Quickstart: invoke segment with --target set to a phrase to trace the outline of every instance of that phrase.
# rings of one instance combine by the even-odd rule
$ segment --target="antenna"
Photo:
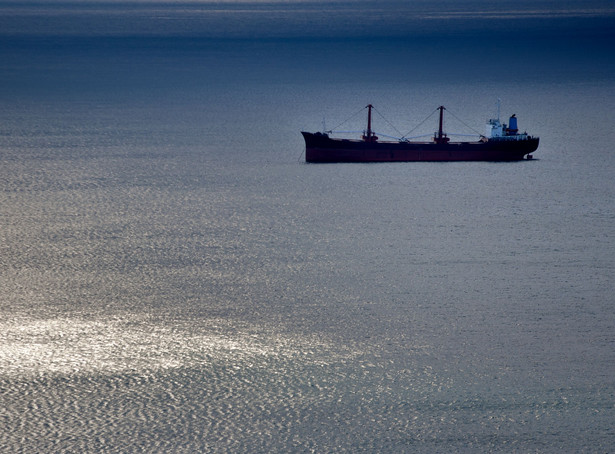
[[[500,109],[501,99],[499,98],[497,98],[497,120],[500,121]]]

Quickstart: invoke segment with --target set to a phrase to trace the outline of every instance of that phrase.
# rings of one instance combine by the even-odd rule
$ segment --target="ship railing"
[[[492,137],[491,140],[506,141],[522,141],[527,140],[532,138],[532,136],[530,136],[526,133],[522,133],[524,134],[519,134],[507,136],[502,136]]]
[[[325,131],[326,133],[333,134],[360,134],[364,132],[365,131],[360,130],[352,131],[344,131],[332,130],[328,130],[330,131]]]
[[[480,134],[466,134],[450,133],[449,136],[469,137],[477,137],[479,138],[483,136]]]
[[[396,140],[399,141],[407,141],[412,138],[401,138],[400,138],[396,136],[393,136],[385,134],[380,132],[374,131],[371,133],[379,137],[383,137]],[[332,130],[328,131],[324,131],[327,133],[332,134],[357,134],[365,133],[365,131],[343,131]],[[431,134],[427,134],[427,135],[422,136],[418,136],[412,137],[415,138],[431,136]]]
[[[427,134],[418,135],[410,137],[398,137],[390,135],[375,131],[372,131],[373,134],[380,137],[392,139],[396,140],[400,142],[408,142],[414,139],[419,139],[433,136],[433,133]],[[358,134],[365,133],[365,131],[357,130],[342,131],[334,130],[329,130],[325,133],[332,134]],[[475,137],[479,140],[485,135],[477,134],[469,134],[451,133],[447,133],[447,136],[464,137]],[[504,136],[507,137],[513,137],[511,136]]]
[[[415,139],[427,137],[431,137],[434,135],[430,133],[431,134],[426,134],[409,137],[404,137],[401,139],[399,140],[404,141],[409,141],[413,139]]]
[[[381,137],[384,137],[392,139],[399,141],[400,141],[404,140],[398,137],[385,134],[378,132],[379,133],[374,133]]]

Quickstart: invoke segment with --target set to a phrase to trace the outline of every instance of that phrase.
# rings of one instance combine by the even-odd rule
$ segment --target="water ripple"
[[[277,336],[260,337],[256,334],[246,332],[229,335],[222,332],[223,321],[208,322],[207,327],[196,327],[166,326],[138,318],[114,319],[90,321],[67,318],[41,320],[18,317],[12,320],[0,322],[0,374],[6,376],[27,376],[50,373],[113,373],[143,370],[151,371],[189,367],[215,360],[240,361],[245,365],[257,358],[284,356],[290,358],[307,355],[315,350],[331,350],[321,342],[312,341],[300,343],[296,340]]]

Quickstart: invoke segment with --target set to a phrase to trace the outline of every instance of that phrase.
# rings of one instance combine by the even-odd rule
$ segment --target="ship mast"
[[[373,105],[370,104],[366,106],[368,109],[368,118],[367,129],[364,134],[362,138],[365,142],[374,142],[378,140],[378,138],[374,133],[371,126],[372,120],[372,111]]]
[[[439,144],[444,144],[449,142],[449,138],[443,133],[443,112],[446,108],[444,106],[440,106],[438,109],[440,110],[439,119],[439,126],[437,134],[434,138],[434,142],[438,143]]]

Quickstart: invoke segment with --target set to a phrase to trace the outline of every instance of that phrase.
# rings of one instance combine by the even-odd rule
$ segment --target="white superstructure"
[[[497,119],[491,119],[487,121],[486,128],[486,138],[493,138],[505,136],[503,130],[505,126],[500,122],[499,118]]]
[[[496,140],[526,140],[528,137],[527,133],[518,133],[517,119],[514,113],[509,119],[509,126],[505,123],[501,123],[499,118],[487,120],[485,138]]]

